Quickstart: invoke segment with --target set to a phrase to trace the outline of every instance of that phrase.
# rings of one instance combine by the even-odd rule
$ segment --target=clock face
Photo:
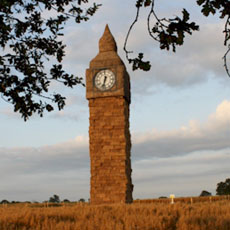
[[[106,70],[102,70],[97,73],[94,79],[94,83],[97,88],[102,91],[105,91],[110,89],[114,86],[116,79],[115,75],[111,70],[105,69]]]

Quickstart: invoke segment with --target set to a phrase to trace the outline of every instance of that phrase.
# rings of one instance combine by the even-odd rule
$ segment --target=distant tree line
[[[62,202],[67,203],[71,202],[67,199],[63,199],[65,200],[61,201],[58,195],[55,194],[51,197],[50,197],[48,202],[53,203],[61,203]],[[80,202],[85,202],[85,199],[81,198],[77,201]]]
[[[230,195],[230,178],[228,178],[224,181],[226,182],[222,182],[222,181],[217,184],[216,193],[216,195]],[[66,199],[65,199],[62,201],[60,199],[58,195],[54,194],[53,196],[49,198],[49,200],[43,202],[56,203],[61,203],[61,202],[67,203],[71,202],[70,200]],[[18,201],[13,201],[9,202],[9,201],[5,199],[1,201],[0,204],[18,203],[21,203]],[[210,196],[213,195],[209,192],[205,190],[203,190],[200,195],[201,196]],[[83,198],[81,198],[77,201],[80,202],[85,202],[85,199]],[[30,201],[26,201],[26,203],[31,203]],[[159,197],[162,198],[168,198],[166,197]],[[35,203],[39,203],[37,202],[32,202]]]
[[[71,201],[67,199],[65,199],[61,201],[60,197],[58,195],[54,194],[53,196],[48,199],[50,200],[46,200],[42,202],[44,203],[48,203],[46,202],[53,203],[70,203]],[[10,204],[22,203],[19,201],[11,201],[11,202],[5,199],[3,199],[0,203],[1,204],[9,204],[12,203]],[[83,198],[81,198],[77,201],[80,202],[85,202],[85,199]],[[22,202],[25,203],[31,203],[30,201],[24,201],[26,202]],[[33,201],[32,203],[38,203],[40,202]]]

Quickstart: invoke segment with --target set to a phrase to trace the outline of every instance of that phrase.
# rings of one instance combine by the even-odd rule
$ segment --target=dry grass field
[[[226,199],[222,200],[218,199],[211,199],[207,198],[199,200],[198,198],[188,199],[176,199],[174,204],[170,204],[169,199],[163,199],[139,201],[128,205],[115,205],[93,206],[86,204],[78,204],[74,203],[53,207],[54,206],[47,207],[42,204],[20,204],[0,205],[0,230],[230,230],[230,200]]]

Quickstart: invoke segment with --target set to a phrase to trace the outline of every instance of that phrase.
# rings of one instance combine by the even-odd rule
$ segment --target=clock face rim
[[[111,90],[115,84],[116,82],[116,76],[114,72],[110,69],[102,69],[96,73],[94,77],[94,85],[98,90],[102,92]],[[103,88],[101,84],[98,84],[98,82],[101,83],[101,82],[107,80],[104,77],[104,75],[107,73],[105,72],[109,72],[109,78],[110,76],[109,80],[113,82],[112,83],[108,82],[108,84],[103,83],[104,85],[104,86]],[[98,77],[102,78],[103,76],[103,80],[101,79],[98,81],[96,81]]]

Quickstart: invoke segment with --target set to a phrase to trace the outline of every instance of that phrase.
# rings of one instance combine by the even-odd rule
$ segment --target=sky
[[[66,56],[63,64],[66,70],[78,76],[84,77],[90,61],[98,52],[98,43],[107,22],[117,43],[119,55],[126,65],[131,81],[130,127],[132,146],[131,153],[132,171],[132,179],[134,186],[133,195],[134,199],[156,198],[173,194],[177,197],[184,196],[197,196],[205,189],[215,195],[216,184],[230,177],[229,173],[230,153],[230,79],[225,72],[222,58],[226,49],[224,45],[223,22],[216,17],[204,18],[196,4],[196,1],[185,0],[167,1],[156,1],[156,10],[160,17],[175,16],[185,7],[191,14],[191,19],[197,22],[200,26],[200,31],[185,39],[184,45],[178,48],[176,53],[160,50],[159,44],[149,38],[146,23],[147,11],[142,9],[140,19],[131,33],[128,43],[128,49],[133,50],[135,55],[140,52],[145,52],[145,58],[151,62],[152,67],[149,72],[137,71],[132,71],[131,66],[127,63],[123,49],[124,40],[130,25],[135,17],[136,9],[133,1],[129,0],[125,1],[119,0],[109,1],[101,0],[102,6],[93,18],[87,22],[79,24],[70,23],[66,25],[63,39],[66,44]],[[13,112],[13,107],[1,100],[0,104],[0,200],[37,201],[47,200],[54,194],[58,194],[61,199],[77,200],[81,198],[88,199],[90,188],[89,142],[88,138],[89,118],[88,102],[85,97],[85,88],[79,85],[71,89],[67,89],[61,85],[53,84],[50,91],[60,92],[67,97],[65,110],[45,114],[43,119],[36,115],[26,122],[17,114]]]

